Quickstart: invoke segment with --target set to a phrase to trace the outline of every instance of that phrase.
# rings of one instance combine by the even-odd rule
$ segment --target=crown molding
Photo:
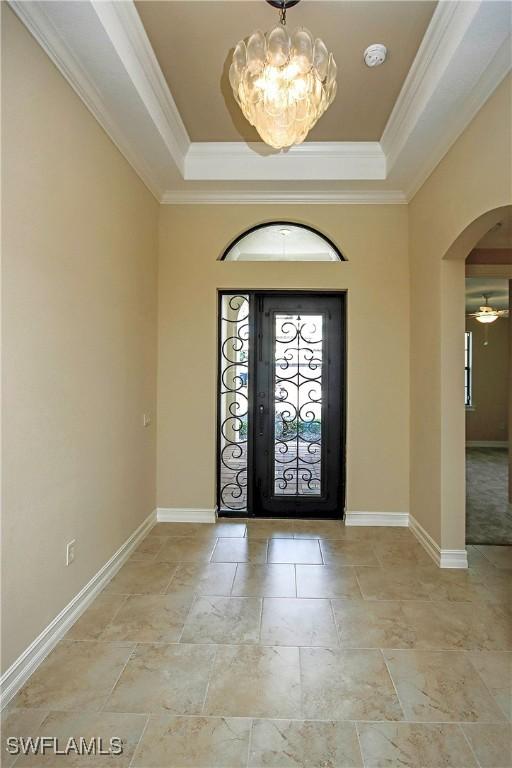
[[[351,192],[339,191],[326,191],[310,190],[306,188],[299,192],[284,190],[285,191],[265,190],[255,192],[249,190],[229,191],[205,191],[201,190],[187,191],[177,191],[169,190],[162,196],[161,203],[170,205],[187,204],[268,204],[326,205],[330,204],[361,205],[367,204],[372,205],[406,205],[407,201],[404,194],[398,190],[360,190]]]
[[[94,0],[93,7],[101,22],[103,27],[127,71],[149,113],[182,175],[184,171],[184,159],[190,147],[190,141],[187,131],[159,65],[148,37],[133,2],[106,2]]]
[[[245,203],[272,202],[402,204],[412,197],[511,68],[509,3],[484,0],[443,0],[439,2],[387,124],[380,142],[307,142],[279,154],[262,144],[191,142],[139,16],[133,0],[82,0],[78,2],[39,2],[35,0],[10,0],[11,6],[147,186],[161,202]],[[301,182],[329,181],[346,182],[356,181],[386,181],[387,190],[345,191],[302,190]],[[245,188],[228,191],[177,190],[185,182],[245,182]],[[254,182],[296,182],[296,191],[253,191]]]
[[[453,30],[452,26],[461,3],[440,1],[437,6],[387,122],[381,138],[381,142],[387,157],[388,169],[392,169],[405,143],[412,132],[420,114],[427,106],[429,93],[434,87],[444,69],[440,65],[439,58],[435,55],[442,52],[442,42],[449,42]],[[466,3],[470,13],[472,3]]]
[[[263,143],[248,144],[223,142],[191,143],[185,159],[185,180],[202,181],[305,181],[380,180],[386,179],[386,159],[379,142],[308,142],[280,152],[273,151]]]
[[[88,109],[154,196],[158,199],[162,196],[162,185],[154,178],[154,174],[145,161],[138,149],[126,134],[120,130],[112,116],[110,108],[91,77],[75,55],[66,40],[52,20],[48,12],[49,3],[29,2],[22,0],[9,0],[9,5],[71,86]]]
[[[388,176],[394,185],[404,190],[409,201],[414,195],[512,67],[512,34],[509,3],[503,2],[490,2],[486,0],[440,0],[382,135],[381,144],[387,159]]]
[[[486,102],[507,75],[512,70],[512,40],[510,37],[505,40],[487,68],[471,91],[468,97],[453,114],[450,122],[446,121],[446,129],[420,167],[411,176],[411,180],[406,186],[405,192],[408,200],[412,200],[423,184]]]

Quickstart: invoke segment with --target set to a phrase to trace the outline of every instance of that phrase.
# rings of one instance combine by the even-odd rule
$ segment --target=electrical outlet
[[[148,427],[151,423],[151,415],[149,414],[144,414],[143,417],[143,425],[144,427]]]
[[[68,566],[74,561],[75,557],[75,550],[76,540],[74,539],[67,543],[66,552],[66,566]]]

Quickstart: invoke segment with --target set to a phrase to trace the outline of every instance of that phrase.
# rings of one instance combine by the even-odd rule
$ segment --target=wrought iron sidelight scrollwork
[[[220,358],[220,420],[219,453],[220,470],[219,477],[219,505],[221,509],[239,511],[247,510],[248,465],[248,407],[249,349],[249,296],[242,294],[223,294],[221,301],[221,314],[220,325],[221,335]]]

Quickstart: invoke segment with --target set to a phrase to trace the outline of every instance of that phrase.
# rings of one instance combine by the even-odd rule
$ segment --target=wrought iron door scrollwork
[[[274,399],[275,419],[274,442],[274,495],[320,495],[322,482],[321,471],[322,451],[321,447],[322,429],[322,380],[323,320],[322,315],[293,315],[275,314],[274,339],[275,349],[274,378],[275,394]]]
[[[222,295],[221,308],[220,391],[220,406],[221,410],[219,444],[220,477],[219,504],[221,509],[243,511],[247,510],[248,462],[247,452],[248,442],[248,404],[249,348],[249,296],[240,294],[226,295]]]

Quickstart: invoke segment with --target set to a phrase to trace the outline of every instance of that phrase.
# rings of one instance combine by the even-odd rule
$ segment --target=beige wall
[[[180,205],[162,207],[160,214],[158,428],[157,502],[159,507],[192,508],[213,508],[215,501],[215,469],[217,289],[348,289],[348,372],[347,509],[354,511],[408,511],[409,413],[409,320],[407,238],[407,206],[322,206]],[[335,241],[349,261],[344,263],[220,262],[216,259],[235,235],[260,222],[273,219],[289,219],[315,226]]]
[[[463,389],[464,280],[464,259],[487,229],[494,223],[492,210],[512,204],[511,111],[511,77],[509,76],[498,88],[443,159],[409,205],[411,298],[411,513],[444,550],[464,548],[465,479],[464,472],[465,423]]]
[[[488,327],[488,345],[484,346],[485,336],[485,326],[474,320],[467,321],[466,330],[473,333],[472,393],[473,409],[466,411],[466,441],[508,441],[508,402],[510,385],[508,368],[509,336],[509,319],[501,318]]]
[[[155,412],[156,330],[156,258],[158,205],[57,70],[3,2],[3,25],[3,375],[3,498],[2,555],[3,669],[7,667],[101,567],[155,506],[155,429],[142,429],[143,411]],[[65,567],[66,542],[76,537],[76,561]]]

